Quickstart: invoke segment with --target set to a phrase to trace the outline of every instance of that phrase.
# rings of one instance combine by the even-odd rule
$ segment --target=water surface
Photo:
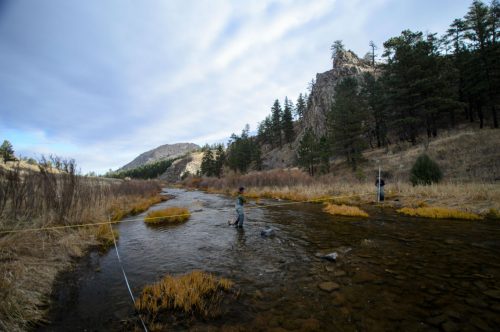
[[[222,318],[207,322],[199,321],[171,326],[169,330],[218,330],[222,328],[249,330],[267,330],[275,328],[289,330],[367,331],[500,330],[500,224],[491,222],[431,220],[404,217],[372,207],[369,219],[338,217],[323,213],[321,204],[296,204],[277,207],[253,207],[248,209],[244,230],[238,230],[227,225],[227,220],[234,217],[233,200],[224,196],[177,189],[167,189],[175,198],[151,208],[155,209],[171,206],[187,206],[192,212],[192,218],[184,224],[154,227],[147,226],[141,221],[124,222],[116,226],[120,234],[118,248],[133,291],[137,296],[144,285],[158,280],[166,274],[181,274],[196,269],[207,271],[234,281],[241,295]],[[55,294],[56,302],[50,318],[53,323],[39,329],[50,331],[90,331],[127,330],[137,321],[114,250],[105,254],[93,253],[77,266],[76,271],[61,279],[63,283]],[[268,226],[275,228],[276,238],[262,238],[259,232]],[[332,252],[340,254],[337,262],[327,261],[319,256]]]

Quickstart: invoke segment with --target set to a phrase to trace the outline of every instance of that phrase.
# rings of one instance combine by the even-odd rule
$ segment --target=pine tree
[[[297,161],[299,166],[304,169],[313,177],[315,173],[316,164],[317,166],[319,156],[318,151],[318,143],[314,134],[310,127],[305,130],[304,135],[300,141],[299,146],[297,152]]]
[[[331,46],[330,48],[331,52],[331,59],[335,60],[339,54],[343,52],[345,49],[342,40],[336,40]]]
[[[3,158],[4,162],[10,161],[14,161],[15,160],[13,147],[11,143],[7,140],[4,140],[4,141],[0,147],[0,156]]]
[[[218,144],[217,146],[214,164],[214,175],[219,178],[221,177],[223,169],[223,165],[224,165],[226,159],[226,155],[225,153],[223,144]]]
[[[371,123],[373,123],[371,130],[370,137],[375,136],[377,147],[379,147],[387,145],[387,138],[388,130],[387,126],[388,116],[384,99],[382,83],[378,80],[370,73],[365,73],[363,76],[361,95],[364,103],[367,108],[367,111],[370,117]],[[370,143],[371,145],[371,138]]]
[[[490,111],[493,122],[493,127],[498,128],[499,126],[495,104],[498,102],[499,91],[498,64],[498,58],[500,55],[496,41],[498,25],[498,9],[499,5],[496,1],[489,7],[480,1],[475,0],[469,8],[468,12],[465,16],[466,28],[466,32],[465,36],[471,41],[475,51],[475,57],[471,58],[476,60],[472,65],[474,68],[474,73],[479,76],[478,79],[482,83],[482,90],[479,94],[487,97],[483,102],[489,104]],[[481,120],[481,114],[479,114]]]
[[[361,152],[364,146],[364,142],[362,137],[363,129],[363,120],[365,117],[365,111],[362,99],[358,91],[358,84],[356,78],[348,77],[337,84],[335,88],[335,99],[333,103],[332,108],[328,115],[328,123],[329,135],[334,150],[345,156],[348,163],[355,171],[361,158]]]
[[[210,149],[206,149],[203,155],[202,161],[200,169],[201,170],[201,174],[209,177],[215,175],[215,161],[212,150]]]
[[[306,111],[306,104],[305,99],[302,94],[303,93],[300,93],[296,103],[295,109],[295,113],[297,118],[299,121],[302,120]]]
[[[322,136],[319,141],[317,146],[318,148],[318,160],[320,164],[320,172],[324,174],[329,173],[330,171],[330,164],[331,148],[330,143],[327,137],[326,136]]]
[[[376,56],[375,51],[377,48],[377,47],[373,41],[371,41],[370,40],[369,45],[371,49],[371,54],[370,52],[371,58],[371,63],[374,68],[375,66],[375,58]]]
[[[271,115],[272,127],[271,131],[273,139],[273,146],[277,146],[282,147],[282,136],[281,132],[282,126],[282,110],[278,99],[276,99],[271,109]]]
[[[284,107],[282,119],[282,126],[284,137],[285,144],[286,143],[290,143],[294,140],[295,136],[292,113],[293,105],[290,100],[286,97],[285,98]]]

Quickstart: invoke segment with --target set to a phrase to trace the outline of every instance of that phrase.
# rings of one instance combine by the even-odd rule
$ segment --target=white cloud
[[[36,12],[29,5],[15,2],[12,6],[15,10],[4,13],[7,18],[0,27],[0,116],[1,122],[31,138],[33,130],[44,134],[26,149],[48,153],[71,152],[85,171],[96,170],[102,172],[125,164],[139,154],[162,144],[189,140],[197,143],[226,141],[231,132],[239,133],[247,122],[254,128],[269,112],[274,99],[287,96],[294,101],[316,74],[330,69],[329,46],[338,38],[362,57],[367,50],[370,39],[380,42],[399,33],[403,26],[393,31],[383,30],[392,20],[390,9],[399,3],[394,0],[315,0],[209,1],[156,1],[143,3],[114,0],[108,2],[90,1],[70,3],[48,0]],[[397,5],[397,16],[408,15],[408,21],[412,20],[411,13],[405,13],[403,5]],[[423,8],[431,2],[413,0],[412,4]],[[444,20],[440,15],[429,13],[437,23]],[[65,148],[54,143],[62,141],[68,144]]]

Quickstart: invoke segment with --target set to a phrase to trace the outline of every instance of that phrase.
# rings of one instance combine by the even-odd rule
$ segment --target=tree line
[[[481,129],[487,124],[493,128],[498,128],[498,109],[500,86],[500,49],[498,43],[500,20],[499,2],[495,0],[488,5],[474,0],[464,18],[455,19],[444,36],[439,37],[434,33],[415,32],[408,30],[384,42],[383,63],[374,63],[376,45],[370,41],[371,52],[367,57],[374,68],[373,73],[366,73],[360,77],[348,77],[341,80],[335,88],[335,99],[327,113],[327,131],[323,137],[316,137],[310,129],[306,129],[297,150],[298,164],[312,175],[317,171],[328,172],[328,159],[332,156],[343,156],[354,170],[361,160],[361,151],[367,147],[384,147],[395,141],[416,144],[423,137],[431,138],[437,136],[440,130],[453,128],[459,123],[476,121]],[[332,57],[345,51],[342,41],[335,41],[332,47]]]
[[[311,106],[311,95],[300,94],[295,104],[286,96],[282,104],[277,98],[272,105],[270,113],[258,126],[256,136],[250,136],[248,125],[240,136],[232,134],[223,162],[219,164],[216,172],[209,167],[202,170],[202,174],[220,176],[223,164],[235,171],[245,172],[251,169],[259,170],[262,166],[261,147],[280,148],[296,140],[297,131],[302,133],[296,148],[297,165],[312,174],[330,172],[330,158],[342,156],[354,171],[362,160],[362,151],[367,148],[384,147],[397,142],[408,142],[414,145],[422,140],[436,137],[441,130],[454,128],[461,123],[477,123],[480,129],[486,126],[498,128],[497,108],[499,104],[500,80],[500,48],[498,44],[500,21],[500,6],[498,0],[494,0],[487,4],[477,0],[472,2],[464,17],[455,19],[443,37],[433,33],[405,30],[398,36],[390,38],[383,43],[382,62],[377,62],[376,45],[371,40],[365,60],[373,70],[362,75],[345,77],[337,83],[331,107],[327,112],[326,132],[318,137],[311,128],[303,128],[303,116]],[[332,44],[332,60],[347,50],[339,39]],[[207,165],[215,162],[207,155]]]

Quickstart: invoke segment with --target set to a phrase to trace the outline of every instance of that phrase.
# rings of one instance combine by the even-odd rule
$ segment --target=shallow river
[[[193,213],[189,221],[179,225],[151,227],[140,221],[125,222],[116,226],[120,234],[118,248],[133,291],[137,297],[144,285],[158,280],[166,274],[181,274],[196,269],[207,271],[233,280],[240,291],[240,297],[224,316],[213,321],[194,321],[189,324],[173,326],[170,330],[256,330],[387,331],[455,331],[500,331],[500,223],[416,219],[403,217],[371,206],[369,219],[357,219],[332,216],[323,212],[321,204],[294,204],[275,207],[253,207],[247,210],[244,230],[238,230],[227,225],[227,220],[234,217],[233,199],[223,196],[176,189],[167,189],[175,198],[151,208],[156,209],[168,206],[187,206]],[[42,331],[102,331],[130,329],[136,319],[114,249],[105,254],[93,253],[79,263],[74,271],[62,278],[54,296],[56,302],[50,313],[51,324],[38,329]],[[267,226],[273,227],[277,235],[273,238],[262,238],[259,232]],[[319,257],[332,252],[338,252],[337,262],[331,262]],[[261,200],[260,204],[279,203]]]

